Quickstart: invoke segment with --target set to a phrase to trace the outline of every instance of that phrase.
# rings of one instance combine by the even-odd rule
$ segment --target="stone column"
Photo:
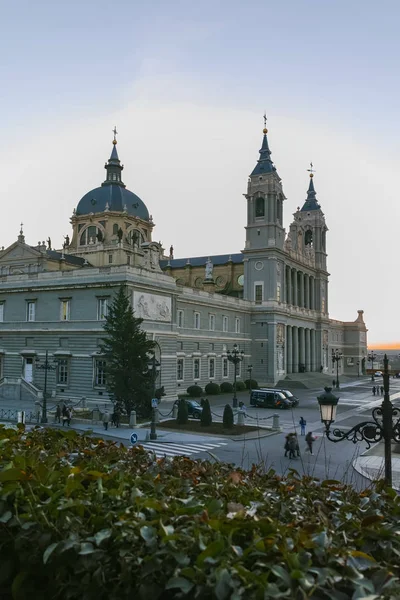
[[[286,357],[287,355],[286,362],[286,372],[287,374],[292,373],[293,362],[293,358],[292,335],[292,327],[287,325],[286,330]]]
[[[306,371],[308,372],[312,370],[311,363],[311,342],[310,329],[306,327],[305,332],[305,357]]]
[[[319,371],[319,366],[321,365],[317,365],[316,354],[315,332],[314,328],[310,332],[310,336],[311,356],[311,370],[314,371]]]
[[[298,370],[299,360],[299,347],[298,332],[298,328],[296,327],[292,327],[292,338],[293,352],[292,371],[293,373],[297,373],[299,369]]]
[[[305,307],[308,309],[310,309],[310,279],[309,275],[305,274],[304,279],[305,277]]]
[[[297,277],[297,270],[295,269],[294,268],[292,272],[293,278],[293,300],[292,304],[295,306],[299,305],[298,304],[298,296]]]
[[[304,308],[305,304],[305,300],[304,279],[304,273],[300,272],[300,304],[301,308]]]
[[[299,329],[299,364],[304,365],[305,363],[305,331],[303,327],[302,327],[300,328]]]

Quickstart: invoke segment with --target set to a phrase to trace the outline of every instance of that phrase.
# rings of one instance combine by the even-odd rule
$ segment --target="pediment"
[[[37,263],[38,259],[43,257],[43,254],[30,246],[20,242],[16,242],[10,246],[3,251],[0,255],[0,265],[11,265],[17,263],[25,263],[33,262]]]

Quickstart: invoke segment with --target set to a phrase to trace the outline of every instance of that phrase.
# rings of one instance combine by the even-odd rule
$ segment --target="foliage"
[[[151,411],[152,381],[148,371],[149,354],[154,347],[154,342],[147,339],[146,334],[141,328],[143,319],[135,318],[132,309],[125,286],[121,285],[108,309],[104,329],[106,337],[102,339],[101,353],[106,361],[106,386],[111,398],[119,412],[124,411],[129,415],[131,410],[136,410],[138,416],[147,416]]]
[[[221,383],[220,388],[221,393],[233,393],[233,384],[229,382],[225,381]]]
[[[234,417],[232,408],[230,404],[226,404],[224,408],[223,417],[223,424],[225,428],[229,429],[233,427],[234,425]]]
[[[192,385],[187,388],[187,394],[191,397],[200,397],[203,393],[203,391],[201,387],[197,385]]]
[[[128,449],[113,442],[78,435],[75,431],[38,428],[26,434],[22,426],[17,431],[0,426],[0,587],[2,600],[36,598],[79,600],[166,600],[192,598],[255,600],[267,598],[339,600],[369,598],[380,599],[399,598],[400,502],[396,492],[379,488],[358,493],[337,481],[320,482],[311,477],[301,478],[291,469],[287,478],[278,477],[272,470],[266,474],[255,466],[249,471],[233,469],[232,465],[191,460],[185,457],[159,459],[139,446]]]
[[[242,381],[236,381],[236,390],[239,391],[244,391],[246,388],[245,383]]]
[[[188,421],[188,409],[186,400],[182,398],[182,400],[181,398],[178,403],[178,407],[177,420],[176,418],[177,423],[183,425],[187,423]]]
[[[256,380],[252,379],[248,379],[244,381],[244,382],[246,389],[250,390],[250,381],[251,383],[251,389],[258,389],[258,383]]]
[[[203,408],[200,421],[202,426],[210,426],[212,423],[212,417],[211,410],[209,402],[210,401],[206,398],[203,402],[202,407],[203,405]]]
[[[210,395],[218,395],[220,392],[220,386],[216,383],[211,382],[205,385],[205,392]]]

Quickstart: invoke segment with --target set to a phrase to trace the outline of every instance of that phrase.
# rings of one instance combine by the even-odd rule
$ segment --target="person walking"
[[[68,407],[70,408],[67,408],[67,424],[69,428],[71,421],[73,415],[73,411],[72,407]]]
[[[299,422],[299,423],[301,430],[301,436],[303,436],[305,435],[306,421],[301,415]]]
[[[289,459],[294,458],[296,458],[296,452],[298,445],[297,441],[296,436],[295,434],[292,434],[289,439],[288,443],[289,455]]]
[[[376,393],[376,389],[375,386],[373,386],[372,391],[372,392],[375,397]]]
[[[291,437],[294,434],[288,433],[290,434],[286,435],[285,440],[284,450],[285,450],[284,456],[287,457],[289,450],[289,441]]]
[[[60,405],[57,405],[55,415],[55,423],[61,423],[61,410]]]
[[[108,429],[108,425],[110,420],[110,415],[107,409],[106,409],[103,414],[103,424],[104,428],[107,432]]]
[[[307,446],[306,451],[309,451],[312,456],[313,453],[313,444],[316,439],[312,436],[312,432],[310,432],[306,435],[305,439]]]
[[[64,427],[68,419],[68,411],[66,406],[64,403],[62,410],[62,423]]]
[[[384,393],[384,387],[382,386],[380,386],[380,392],[382,396]]]

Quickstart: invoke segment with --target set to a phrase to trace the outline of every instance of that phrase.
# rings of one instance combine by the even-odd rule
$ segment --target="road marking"
[[[143,446],[144,449],[154,453],[158,459],[164,456],[190,456],[197,453],[206,452],[219,447],[227,445],[227,442],[221,442],[210,444],[211,443],[199,444],[179,444],[156,442],[145,442],[137,444]]]

